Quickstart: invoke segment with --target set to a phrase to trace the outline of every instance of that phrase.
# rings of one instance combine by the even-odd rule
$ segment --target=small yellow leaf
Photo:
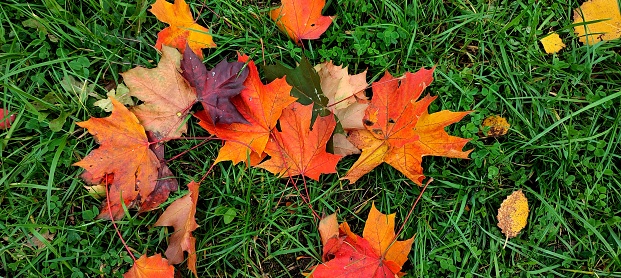
[[[490,128],[487,133],[487,136],[493,137],[497,137],[505,135],[508,131],[511,125],[509,124],[505,118],[495,115],[493,115],[488,117],[483,121],[481,130],[482,129],[486,127],[490,127]]]
[[[548,53],[549,54],[558,52],[566,46],[562,41],[560,37],[557,33],[552,33],[547,36],[541,39],[540,41],[542,44],[547,54]]]
[[[528,201],[522,191],[522,190],[515,191],[503,201],[498,211],[497,220],[498,218],[498,227],[501,227],[502,233],[506,235],[507,239],[516,237],[521,230],[526,226],[529,210],[528,205]]]
[[[574,29],[575,33],[579,36],[579,40],[584,44],[594,44],[600,41],[612,40],[621,37],[621,13],[618,5],[617,0],[591,0],[583,3],[578,9],[574,10],[574,20],[573,24],[581,24],[575,26]],[[582,24],[583,23],[593,21],[597,21],[599,22]]]

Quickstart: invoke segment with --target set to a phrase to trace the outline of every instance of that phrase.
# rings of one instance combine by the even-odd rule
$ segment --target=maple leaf
[[[355,154],[361,154],[360,150],[347,139],[346,135],[338,133],[334,133],[333,136],[333,144],[334,154],[341,156],[345,156]]]
[[[299,65],[295,68],[290,68],[280,63],[264,67],[264,71],[265,75],[268,80],[285,77],[288,84],[292,85],[291,94],[292,96],[297,98],[299,103],[306,105],[313,104],[313,114],[312,121],[313,123],[317,116],[326,116],[332,113],[327,108],[329,100],[322,91],[319,74],[315,70],[306,57],[302,57]]]
[[[162,257],[161,254],[156,254],[150,257],[145,254],[143,254],[139,259],[135,261],[133,266],[122,276],[125,278],[173,278],[175,270],[173,266],[168,264],[168,260]]]
[[[177,264],[183,262],[184,258],[184,251],[188,253],[188,267],[198,278],[196,267],[197,258],[195,248],[196,238],[192,236],[192,231],[199,227],[195,219],[196,208],[199,191],[199,184],[193,181],[188,184],[189,192],[184,196],[174,201],[164,212],[153,226],[173,226],[174,232],[170,238],[168,247],[165,253],[168,259],[170,264]]]
[[[0,130],[10,128],[11,125],[15,119],[15,114],[13,114],[8,110],[7,110],[0,108]]]
[[[322,16],[321,12],[325,5],[325,0],[282,0],[282,6],[270,11],[270,16],[276,23],[280,30],[284,32],[297,43],[300,44],[302,39],[317,39],[325,32],[332,22],[332,17],[326,16]]]
[[[183,71],[183,76],[196,90],[198,95],[198,99],[209,114],[213,124],[249,123],[238,111],[235,106],[231,103],[230,98],[240,94],[244,87],[243,83],[246,79],[248,75],[248,69],[244,68],[244,63],[240,62],[229,62],[224,59],[211,70],[207,71],[206,67],[196,55],[190,51],[186,51],[181,62],[181,67]]]
[[[578,8],[574,12],[574,32],[579,36],[579,40],[584,44],[594,44],[600,41],[612,40],[621,37],[621,13],[617,0],[591,0],[585,2]],[[599,21],[592,23],[586,23],[592,21]]]
[[[239,62],[248,62],[247,67],[249,71],[248,78],[243,82],[244,88],[240,94],[230,100],[249,123],[247,124],[236,123],[225,125],[213,125],[209,115],[202,110],[194,114],[200,120],[199,125],[226,142],[220,150],[215,162],[230,160],[235,164],[247,160],[249,154],[251,165],[257,165],[264,156],[264,151],[270,136],[280,117],[283,109],[297,99],[289,95],[291,88],[283,78],[277,79],[266,85],[261,82],[257,68],[253,61],[249,61],[247,56],[240,56]]]
[[[169,193],[178,189],[178,183],[169,167],[168,167],[164,158],[165,146],[159,143],[149,145],[150,148],[160,162],[160,166],[158,170],[158,178],[155,186],[153,190],[144,200],[140,208],[140,212],[151,210],[157,208],[160,204],[168,199]],[[150,131],[146,134],[151,142],[156,140],[155,136]]]
[[[184,119],[192,106],[196,101],[196,95],[194,91],[182,77],[180,71],[180,64],[181,54],[173,48],[165,46],[162,49],[163,56],[155,69],[149,69],[138,67],[130,70],[122,74],[125,83],[130,90],[130,95],[142,100],[143,104],[132,108],[132,112],[136,115],[146,130],[154,132],[156,137],[160,139],[172,137],[180,137],[187,129]]]
[[[336,165],[342,156],[331,154],[326,152],[326,145],[329,140],[336,125],[335,118],[331,115],[317,118],[311,130],[309,129],[311,124],[312,106],[305,106],[296,102],[284,109],[281,118],[279,119],[281,131],[275,131],[272,137],[268,143],[265,152],[272,158],[256,166],[267,170],[275,174],[291,176],[300,175],[304,175],[314,180],[318,180],[321,173],[336,173]]]
[[[328,108],[337,118],[343,129],[347,130],[354,129],[362,129],[364,128],[362,119],[368,106],[366,97],[364,91],[368,85],[366,81],[366,71],[356,75],[349,75],[347,67],[337,66],[330,61],[317,65],[314,68],[317,72],[320,78],[320,85],[324,95],[328,98]]]
[[[461,151],[469,140],[448,135],[443,129],[447,126],[460,120],[471,111],[459,112],[442,111],[428,115],[427,111],[429,104],[436,98],[427,96],[416,102],[425,87],[431,83],[433,70],[422,69],[415,73],[407,73],[400,83],[387,72],[383,78],[372,84],[373,97],[363,119],[366,130],[355,130],[350,133],[348,139],[357,147],[362,150],[361,155],[343,179],[348,179],[352,183],[385,161],[420,186],[424,177],[421,164],[423,156],[431,155],[458,158],[467,158],[471,150],[465,152]]]
[[[498,220],[498,226],[506,236],[507,239],[516,237],[519,233],[526,225],[529,212],[528,203],[527,199],[521,190],[514,191],[514,192],[505,199],[498,210],[497,218]]]
[[[403,276],[405,273],[400,272],[401,268],[406,261],[413,242],[413,237],[404,241],[398,241],[394,231],[395,221],[395,214],[386,215],[379,212],[373,204],[363,231],[363,238],[352,233],[348,224],[344,222],[338,225],[335,213],[321,220],[319,228],[323,246],[323,263],[314,267],[311,277],[317,278],[330,277],[372,277],[379,278]]]
[[[158,38],[155,47],[161,50],[163,45],[166,45],[177,48],[181,52],[185,51],[186,44],[197,55],[202,59],[202,48],[212,48],[217,46],[213,41],[212,36],[208,34],[208,29],[194,22],[189,6],[184,0],[175,0],[173,5],[165,0],[157,0],[152,6],[150,11],[155,15],[157,19],[170,25],[158,33]]]
[[[157,182],[160,163],[150,148],[150,144],[144,129],[139,123],[138,118],[122,104],[112,97],[113,110],[110,116],[105,118],[92,118],[86,121],[77,123],[77,125],[88,130],[100,144],[99,148],[92,151],[82,160],[73,164],[86,169],[82,176],[87,183],[97,184],[110,174],[115,176],[109,187],[109,206],[105,204],[98,218],[110,219],[110,213],[115,220],[121,219],[124,214],[122,203],[129,208],[140,205],[140,200],[150,195],[153,191]]]

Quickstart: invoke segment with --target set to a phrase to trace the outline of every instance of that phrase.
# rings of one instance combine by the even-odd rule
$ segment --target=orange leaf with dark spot
[[[371,277],[375,278],[400,277],[406,273],[399,272],[407,259],[414,237],[404,241],[398,241],[394,231],[395,221],[395,214],[385,215],[378,211],[373,204],[366,222],[362,237],[355,235],[345,221],[338,226],[335,213],[321,220],[319,228],[323,246],[323,263],[314,267],[311,277],[317,278],[340,277]]]
[[[264,150],[282,112],[289,104],[295,102],[296,98],[289,96],[291,86],[287,84],[284,77],[277,79],[266,85],[261,82],[258,71],[253,61],[248,61],[248,56],[241,56],[239,62],[248,62],[249,75],[244,82],[245,87],[239,95],[230,99],[232,103],[248,122],[248,124],[239,123],[214,125],[211,120],[209,114],[204,111],[196,112],[195,116],[200,119],[199,125],[225,141],[225,145],[221,148],[215,163],[222,161],[230,160],[235,164],[246,160],[250,156],[251,165],[257,165],[264,156]]]
[[[425,87],[431,83],[433,70],[422,69],[415,73],[408,73],[400,80],[394,78],[388,73],[380,80],[372,84],[373,97],[363,119],[366,130],[355,130],[350,133],[348,139],[357,147],[362,150],[361,156],[342,179],[348,179],[352,183],[384,162],[394,167],[415,183],[421,185],[424,178],[421,162],[424,155],[442,156],[454,158],[468,158],[469,151],[461,151],[469,139],[466,139],[448,135],[443,128],[460,120],[471,112],[451,112],[446,110],[431,114],[427,112],[429,105],[436,97],[426,96],[417,101]]]
[[[299,103],[295,102],[283,111],[281,118],[279,119],[281,131],[275,131],[266,148],[265,151],[271,158],[257,166],[275,174],[291,176],[304,175],[315,180],[319,180],[320,174],[329,173],[336,173],[336,165],[342,156],[331,154],[326,152],[326,145],[331,137],[337,122],[332,114],[324,117],[317,117],[311,131],[310,125],[312,114],[312,105],[305,106]]]
[[[173,266],[169,265],[168,260],[164,258],[159,254],[149,257],[145,254],[135,261],[133,266],[122,276],[125,278],[173,278],[175,270]]]
[[[212,48],[217,46],[213,41],[212,36],[208,34],[208,29],[196,23],[193,18],[188,4],[183,0],[175,0],[173,5],[165,0],[157,0],[152,6],[150,11],[155,15],[157,19],[170,25],[158,33],[158,38],[155,47],[161,50],[163,45],[174,47],[183,53],[187,43],[192,50],[197,55],[202,58],[203,56],[201,48]]]
[[[92,118],[87,121],[76,123],[81,127],[86,128],[100,144],[99,148],[94,150],[82,160],[73,164],[86,170],[82,176],[85,181],[91,184],[99,184],[107,174],[114,174],[113,182],[109,186],[109,198],[110,206],[104,205],[98,218],[110,219],[110,211],[114,219],[119,220],[124,216],[123,203],[129,208],[141,205],[141,201],[152,193],[157,182],[160,163],[150,148],[150,144],[143,127],[134,114],[129,111],[125,106],[111,97],[110,99],[113,105],[113,110],[110,116],[105,118]],[[102,203],[107,204],[107,200]]]
[[[276,23],[278,27],[297,43],[299,44],[301,39],[317,39],[325,32],[332,22],[332,17],[326,16],[322,16],[321,12],[325,5],[326,0],[282,0],[282,6],[270,11],[270,16]]]
[[[181,198],[176,200],[167,208],[154,225],[155,226],[173,226],[174,232],[170,238],[168,247],[165,253],[168,259],[170,264],[177,264],[183,262],[184,258],[184,251],[188,253],[188,259],[187,264],[189,269],[197,276],[196,266],[197,258],[195,248],[196,238],[192,236],[192,231],[199,227],[195,219],[196,207],[198,199],[199,189],[199,184],[193,181],[188,184],[190,192]]]

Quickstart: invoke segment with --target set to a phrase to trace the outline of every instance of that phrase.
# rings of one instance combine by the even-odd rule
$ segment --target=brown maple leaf
[[[406,261],[413,242],[413,237],[404,241],[396,241],[397,237],[394,231],[395,221],[395,214],[385,215],[378,211],[373,204],[363,231],[363,237],[358,236],[353,233],[346,222],[338,224],[335,213],[321,220],[319,228],[323,246],[323,257],[324,263],[315,266],[310,277],[316,278],[349,277],[371,277],[375,278],[400,277],[406,274],[399,271]]]
[[[152,193],[157,182],[160,163],[150,148],[150,144],[144,129],[134,114],[119,102],[112,98],[113,110],[110,116],[105,118],[92,118],[86,121],[77,123],[78,126],[85,128],[93,135],[101,146],[94,150],[80,161],[72,164],[86,169],[81,178],[91,184],[99,184],[108,174],[113,174],[114,178],[109,187],[108,197],[110,205],[104,205],[98,218],[110,219],[110,215],[117,220],[122,218],[124,214],[122,204],[130,208],[140,205],[141,200]]]
[[[213,41],[212,36],[208,34],[209,30],[195,22],[191,13],[190,8],[184,0],[175,0],[173,5],[165,0],[157,0],[152,6],[150,11],[161,21],[171,25],[158,33],[158,38],[155,47],[161,50],[163,45],[166,45],[177,48],[181,52],[185,51],[186,44],[197,55],[202,59],[202,48],[212,48],[217,46]]]
[[[139,259],[135,261],[133,266],[122,276],[125,278],[173,278],[175,270],[173,266],[168,264],[168,260],[162,257],[160,253],[149,257],[144,253]]]
[[[326,16],[322,16],[321,12],[325,5],[326,0],[282,0],[282,6],[270,11],[270,16],[276,23],[278,27],[297,43],[300,44],[302,39],[317,39],[325,32],[332,22],[332,17]]]
[[[430,155],[457,158],[467,158],[470,151],[461,151],[469,139],[466,139],[448,135],[443,128],[460,120],[471,111],[459,112],[442,111],[428,115],[427,111],[429,104],[436,98],[427,96],[417,101],[425,87],[431,83],[433,70],[422,69],[415,73],[407,73],[400,83],[387,72],[382,79],[372,84],[373,92],[373,97],[363,120],[366,130],[355,130],[350,132],[348,140],[363,151],[360,157],[342,179],[348,179],[352,183],[382,163],[385,162],[394,167],[415,183],[421,185],[424,178],[422,171],[422,157]]]
[[[195,113],[196,117],[200,119],[199,125],[226,142],[220,150],[215,162],[230,160],[235,164],[250,158],[251,165],[257,165],[264,156],[263,152],[282,112],[285,107],[294,102],[296,98],[289,96],[291,86],[286,83],[285,78],[277,79],[266,85],[261,82],[258,71],[253,61],[249,61],[247,56],[240,56],[239,62],[248,62],[249,73],[244,83],[244,88],[239,95],[230,100],[248,122],[248,124],[239,123],[214,125],[206,112],[202,111]]]
[[[165,253],[168,259],[170,264],[177,264],[183,262],[184,258],[184,251],[188,253],[188,267],[198,278],[196,267],[197,258],[195,248],[196,238],[192,236],[192,231],[199,227],[195,220],[196,207],[198,199],[199,189],[199,184],[193,181],[188,184],[189,193],[181,198],[176,200],[167,208],[154,225],[155,226],[173,226],[174,232],[170,238],[168,247]]]
[[[256,166],[267,170],[275,174],[291,176],[304,175],[315,180],[319,180],[320,174],[327,173],[336,173],[336,165],[342,156],[331,154],[326,152],[326,145],[332,135],[336,122],[333,115],[329,115],[324,117],[317,117],[313,125],[311,131],[310,126],[312,115],[312,105],[305,106],[299,103],[295,102],[284,110],[279,120],[281,131],[275,131],[268,144],[265,151],[272,158]]]
[[[130,95],[136,97],[145,103],[132,108],[132,110],[146,130],[154,132],[155,136],[159,139],[163,139],[173,137],[180,137],[187,129],[184,119],[192,106],[196,101],[196,93],[182,77],[180,71],[180,66],[181,54],[173,48],[165,46],[162,49],[163,55],[157,67],[153,69],[148,69],[140,67],[134,68],[122,74],[125,83],[130,90]]]

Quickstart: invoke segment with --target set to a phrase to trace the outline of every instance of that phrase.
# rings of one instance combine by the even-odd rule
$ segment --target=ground
[[[428,157],[423,160],[426,175],[434,178],[408,222],[402,223],[421,189],[390,166],[383,165],[352,185],[339,179],[357,158],[349,157],[339,163],[337,175],[323,175],[320,181],[307,183],[313,209],[326,214],[337,212],[341,221],[346,220],[359,235],[372,202],[384,213],[397,213],[397,225],[406,225],[401,238],[416,237],[404,270],[408,277],[621,277],[621,181],[618,177],[621,151],[620,105],[621,71],[618,40],[584,46],[573,32],[572,15],[582,1],[469,1],[449,0],[411,1],[389,0],[365,1],[348,0],[328,1],[324,14],[338,16],[322,38],[298,46],[281,33],[267,15],[268,8],[280,4],[274,1],[188,1],[199,24],[209,27],[219,48],[203,51],[208,69],[224,58],[235,59],[237,51],[247,54],[259,65],[281,62],[293,66],[304,55],[314,64],[329,60],[348,66],[351,74],[368,70],[368,82],[376,81],[387,71],[395,75],[435,66],[435,80],[425,91],[438,97],[430,110],[475,111],[462,121],[447,128],[449,134],[472,139],[465,149],[473,149],[469,160]],[[72,165],[98,145],[76,122],[107,115],[92,103],[122,81],[120,74],[136,66],[154,67],[159,57],[154,47],[157,32],[165,27],[148,10],[153,1],[75,0],[18,1],[0,0],[0,106],[17,114],[13,127],[0,131],[0,277],[119,277],[133,264],[109,220],[95,220],[101,203],[87,193],[79,176],[83,170]],[[299,277],[312,266],[321,262],[321,249],[316,220],[291,185],[266,171],[220,162],[201,185],[197,216],[198,271],[202,277]],[[134,211],[116,224],[134,255],[164,253],[169,230],[152,226],[167,205],[187,192],[185,186],[157,210],[139,215]],[[527,226],[517,237],[507,241],[496,224],[496,211],[505,197],[521,188],[529,200],[530,212]],[[181,185],[203,176],[212,165],[221,142],[213,140],[169,163]],[[481,136],[480,125],[490,115],[502,115],[512,125],[507,135],[494,138]],[[556,54],[546,54],[538,40],[553,30],[559,33],[567,47]],[[200,143],[196,140],[172,141],[165,150],[167,159]],[[191,117],[188,136],[208,136]],[[234,219],[226,225],[222,213],[230,208],[237,212]],[[69,77],[75,78],[78,87],[60,84]],[[177,267],[186,278],[191,276],[183,265]]]

